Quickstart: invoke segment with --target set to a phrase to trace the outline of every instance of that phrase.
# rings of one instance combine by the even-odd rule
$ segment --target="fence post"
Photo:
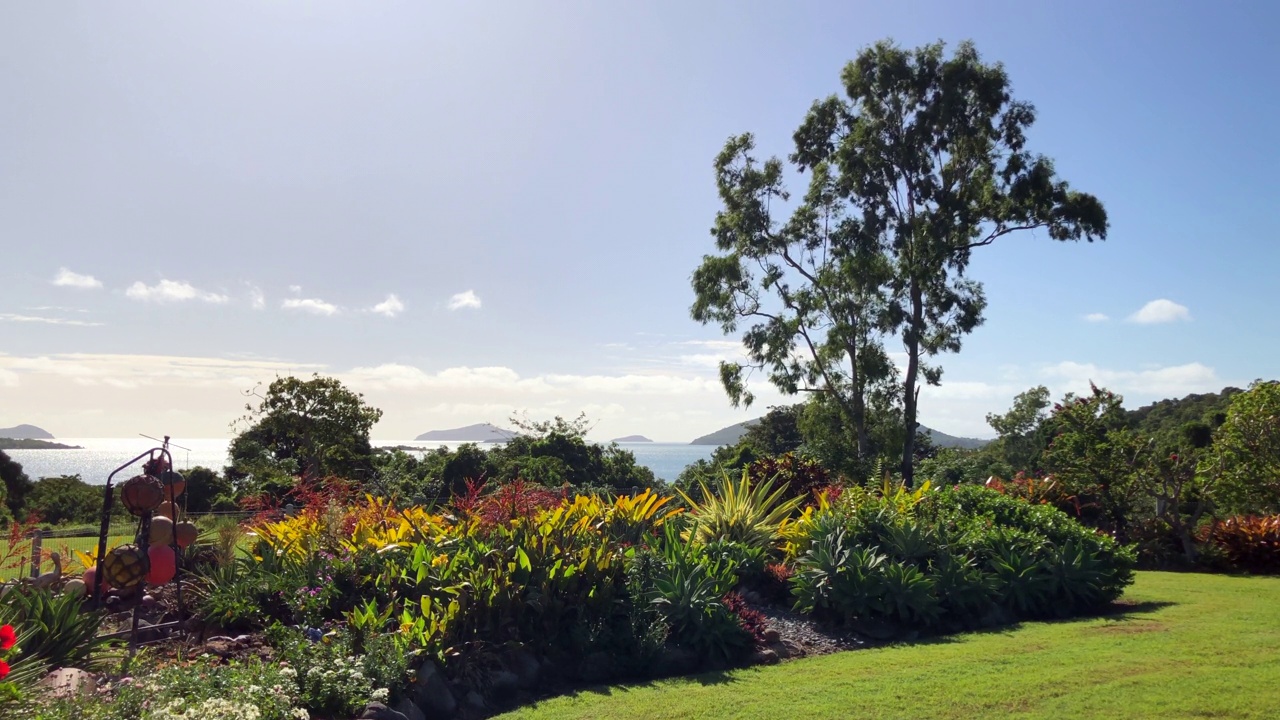
[[[44,531],[38,528],[31,532],[30,577],[34,578],[39,576],[41,563],[42,549],[42,542]]]

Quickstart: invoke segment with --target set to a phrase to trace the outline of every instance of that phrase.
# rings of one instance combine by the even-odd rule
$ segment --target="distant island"
[[[623,437],[615,438],[610,442],[619,443],[652,443],[652,440],[642,435],[629,435]]]
[[[0,437],[0,450],[29,450],[52,449],[83,449],[82,446],[69,445],[37,439],[17,439],[4,437]]]
[[[43,429],[29,424],[21,424],[16,426],[7,428],[0,428],[0,438],[15,439],[27,439],[50,440],[54,439],[54,435]]]
[[[414,441],[459,442],[505,442],[517,437],[518,433],[495,426],[489,423],[481,423],[464,427],[451,429],[429,431],[416,437]]]
[[[732,425],[695,439],[689,444],[694,445],[728,445],[736,443],[743,437],[751,426],[759,423],[761,419],[757,418]],[[938,447],[951,448],[976,449],[985,446],[990,440],[954,436],[920,425],[919,430],[929,436],[933,444]]]

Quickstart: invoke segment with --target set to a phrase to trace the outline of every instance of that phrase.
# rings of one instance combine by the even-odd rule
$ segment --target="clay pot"
[[[89,592],[93,592],[93,587],[95,580],[96,568],[90,567],[85,572],[83,576],[83,581],[88,593]],[[105,578],[105,572],[101,590],[101,591],[105,592],[109,589],[110,585]]]
[[[166,546],[171,545],[174,539],[174,522],[169,518],[162,515],[156,515],[151,520],[149,536],[149,544],[153,546],[158,546],[162,545]]]
[[[164,488],[159,479],[149,475],[138,475],[125,482],[121,489],[121,499],[128,511],[135,516],[140,516],[149,511],[155,510],[164,500]]]
[[[68,579],[64,585],[62,592],[75,597],[83,597],[87,592],[89,587],[84,580],[78,578]]]
[[[195,525],[189,522],[183,522],[177,524],[174,529],[174,532],[178,546],[184,549],[191,546],[196,540],[198,536],[198,530]]]
[[[148,548],[149,563],[150,567],[146,577],[147,583],[151,585],[164,585],[172,580],[176,572],[176,556],[172,548],[165,545],[159,545]]]
[[[170,470],[162,474],[160,478],[164,486],[166,500],[173,500],[184,494],[187,483],[185,479],[180,473]]]
[[[156,509],[155,516],[162,516],[167,518],[172,521],[176,522],[178,517],[178,511],[177,507],[174,503],[167,501],[163,501]]]

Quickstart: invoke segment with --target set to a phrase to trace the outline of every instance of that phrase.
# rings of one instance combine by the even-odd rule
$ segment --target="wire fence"
[[[63,574],[79,574],[85,570],[79,554],[93,557],[98,549],[100,531],[93,527],[56,529],[36,529],[17,539],[0,537],[0,582],[12,581],[24,577],[37,577],[43,573],[58,570]],[[223,519],[242,522],[254,516],[254,512],[214,512],[191,515],[186,518],[200,527]],[[135,541],[134,527],[128,522],[114,522],[108,536],[107,549]]]

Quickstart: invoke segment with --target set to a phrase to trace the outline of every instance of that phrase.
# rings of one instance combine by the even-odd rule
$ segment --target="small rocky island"
[[[611,442],[618,443],[652,443],[652,440],[642,435],[629,435],[613,439]]]

